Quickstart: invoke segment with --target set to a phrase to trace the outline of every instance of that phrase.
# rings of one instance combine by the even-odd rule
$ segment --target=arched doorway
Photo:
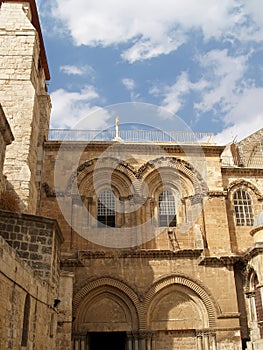
[[[129,335],[136,331],[138,327],[138,320],[137,311],[133,301],[124,291],[119,288],[125,288],[120,281],[118,289],[117,282],[111,279],[98,281],[92,285],[85,287],[80,295],[83,299],[75,302],[78,304],[75,314],[73,337],[74,341],[74,350],[127,350],[130,339]],[[126,293],[129,288],[126,285]]]
[[[194,282],[181,276],[170,276],[156,282],[148,293],[147,324],[147,329],[151,332],[158,335],[155,340],[155,349],[161,349],[165,348],[174,349],[183,349],[212,350],[216,349],[216,332],[212,330],[215,326],[215,308],[210,298],[203,288]]]

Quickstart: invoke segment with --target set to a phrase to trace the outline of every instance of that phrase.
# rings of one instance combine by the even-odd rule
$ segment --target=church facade
[[[118,121],[109,139],[101,133],[101,138],[71,140],[49,130],[50,100],[45,83],[50,77],[35,1],[0,1],[0,108],[2,176],[1,181],[0,242],[0,287],[3,297],[0,303],[0,349],[35,349],[100,350],[104,348],[118,350],[243,350],[263,349],[263,219],[262,209],[263,193],[263,129],[238,143],[227,146],[218,146],[200,134],[193,139],[178,139],[174,136],[161,142],[128,139],[118,129]],[[4,206],[6,192],[18,206],[16,211]]]

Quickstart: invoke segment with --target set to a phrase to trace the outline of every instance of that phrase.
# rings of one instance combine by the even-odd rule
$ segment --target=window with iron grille
[[[159,213],[158,211],[159,222],[159,226],[162,227],[175,227],[176,225],[176,203],[175,198],[172,192],[168,190],[164,190],[159,196],[158,201],[158,207]]]
[[[115,199],[114,195],[111,190],[107,189],[100,192],[98,198],[97,215],[98,227],[108,226],[111,227],[115,227],[115,223],[116,209]]]
[[[245,190],[239,189],[234,194],[234,209],[236,221],[236,225],[239,226],[252,226],[254,222],[252,201],[250,195]]]

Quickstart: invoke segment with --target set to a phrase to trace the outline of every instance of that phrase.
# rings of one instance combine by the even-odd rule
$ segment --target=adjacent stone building
[[[245,349],[254,350],[263,348],[263,268],[263,180],[262,129],[237,144],[218,146],[200,134],[185,136],[184,140],[173,137],[158,142],[134,137],[137,141],[127,138],[127,131],[111,130],[94,140],[87,133],[84,138],[72,141],[57,133],[55,140],[51,130],[48,137],[50,102],[45,86],[49,74],[35,1],[0,1],[0,70],[0,101],[15,138],[12,144],[8,146],[4,169],[11,188],[20,199],[20,213],[0,211],[0,288],[1,292],[0,313],[0,349],[111,350],[238,350]]]

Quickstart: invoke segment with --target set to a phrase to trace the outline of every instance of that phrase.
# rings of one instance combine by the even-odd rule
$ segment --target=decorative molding
[[[232,255],[228,256],[219,256],[221,257],[215,256],[207,256],[202,257],[199,263],[199,265],[210,266],[232,266],[237,262],[241,260],[243,256],[241,255]]]
[[[242,175],[247,176],[251,175],[256,176],[254,175],[262,176],[263,174],[263,169],[257,168],[253,168],[235,167],[225,167],[225,166],[221,168],[222,173],[226,175],[238,175],[238,176]]]
[[[98,288],[102,287],[106,287],[105,291],[109,287],[111,287],[116,290],[116,295],[119,295],[118,291],[122,293],[127,297],[129,298],[136,310],[138,315],[139,303],[139,299],[136,293],[133,289],[123,282],[119,280],[111,278],[112,277],[102,277],[90,281],[82,288],[77,292],[73,298],[73,315],[76,315],[77,310],[81,303],[83,299],[87,297],[90,292],[97,289]]]
[[[226,199],[227,195],[227,191],[208,191],[207,194],[208,197],[225,197]]]
[[[234,313],[224,313],[218,316],[218,319],[232,319],[239,318],[241,314],[238,312]]]
[[[244,180],[238,180],[231,182],[227,188],[225,189],[227,192],[227,198],[231,197],[230,196],[235,190],[240,189],[249,189],[256,195],[258,200],[261,201],[263,201],[263,196],[260,192],[258,188],[248,181]]]
[[[170,250],[153,250],[147,249],[149,250],[143,249],[124,249],[126,250],[112,251],[79,251],[79,258],[83,263],[87,260],[96,259],[119,258],[135,258],[133,259],[142,258],[150,258],[169,259],[187,258],[191,258],[195,259],[201,256],[203,249],[185,249],[177,250],[174,252]]]

